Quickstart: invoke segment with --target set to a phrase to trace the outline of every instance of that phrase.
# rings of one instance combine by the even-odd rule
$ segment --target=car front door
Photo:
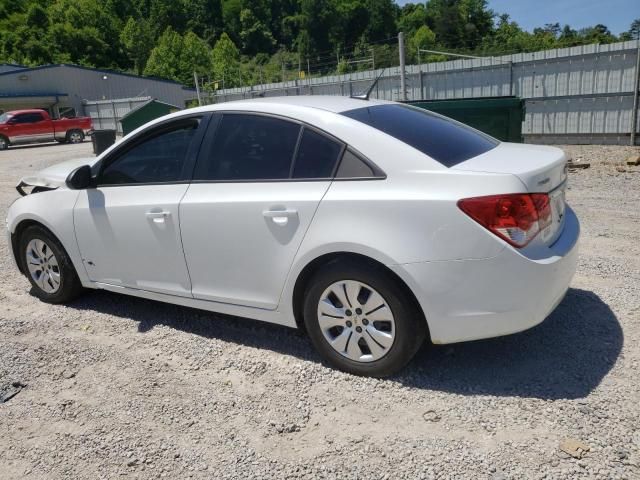
[[[92,281],[112,285],[181,296],[191,297],[191,286],[182,248],[179,225],[179,204],[187,189],[199,143],[207,118],[190,117],[171,121],[156,127],[128,141],[103,160],[96,178],[97,187],[81,191],[73,214],[77,239],[87,273]]]
[[[11,142],[15,144],[37,142],[49,139],[49,135],[53,140],[52,131],[50,136],[49,134],[50,122],[45,120],[43,115],[38,112],[30,112],[18,114],[11,119]]]
[[[277,117],[255,114],[226,113],[212,121],[197,162],[193,181],[180,205],[181,230],[185,256],[191,277],[193,297],[200,299],[267,309],[276,309],[291,264],[321,200],[330,185],[336,163],[343,149],[341,143],[309,127]]]

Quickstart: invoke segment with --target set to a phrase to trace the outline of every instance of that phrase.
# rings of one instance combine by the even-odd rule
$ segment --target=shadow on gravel
[[[616,317],[607,305],[593,292],[571,288],[562,303],[542,324],[525,332],[495,339],[424,348],[419,352],[414,360],[403,372],[392,379],[409,387],[449,392],[464,395],[485,395],[531,397],[545,399],[572,399],[585,397],[594,390],[614,365],[623,345],[623,334]],[[138,331],[143,333],[161,325],[188,333],[287,354],[311,361],[319,362],[319,358],[306,336],[296,330],[247,319],[228,316],[101,291],[96,291],[82,297],[69,307],[81,310],[91,310],[139,321]]]
[[[397,379],[407,386],[449,392],[465,395],[483,394],[487,395],[529,397],[544,399],[573,399],[585,397],[595,389],[615,364],[623,345],[623,333],[616,317],[609,307],[593,292],[577,289],[570,289],[561,304],[545,321],[533,329],[517,334],[493,339],[442,346],[421,350],[406,372]]]

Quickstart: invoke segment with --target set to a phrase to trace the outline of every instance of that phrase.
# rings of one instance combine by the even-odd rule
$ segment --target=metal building
[[[25,68],[28,68],[22,65],[7,63],[2,63],[4,64],[0,64],[0,73],[2,73]]]
[[[188,88],[176,82],[152,77],[145,77],[108,70],[96,69],[73,65],[59,64],[28,68],[17,65],[4,64],[0,66],[0,111],[22,108],[43,108],[48,110],[55,116],[74,115],[89,115],[85,107],[88,103],[100,101],[113,101],[124,98],[151,97],[163,102],[184,108],[187,101],[197,98],[195,89]]]

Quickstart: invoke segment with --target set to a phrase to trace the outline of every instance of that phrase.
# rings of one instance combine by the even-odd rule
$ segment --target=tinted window
[[[290,170],[301,126],[291,122],[266,116],[238,114],[225,114],[216,130],[211,149],[205,161],[199,162],[195,176],[198,180],[241,180],[286,179],[290,177]]]
[[[298,149],[293,175],[294,178],[326,178],[332,176],[339,155],[342,149],[342,145],[321,134],[309,129],[305,129],[302,136]]]
[[[174,182],[182,179],[182,171],[189,147],[197,129],[199,121],[195,119],[187,122],[181,122],[179,126],[169,127],[160,131],[131,148],[106,166],[102,172],[99,181],[100,185],[132,184],[166,182]]]
[[[376,128],[396,138],[426,154],[446,166],[450,167],[490,150],[498,145],[498,141],[459,123],[436,115],[425,110],[404,105],[396,105],[390,104],[361,108],[344,112],[344,115]]]
[[[350,150],[345,150],[336,175],[336,178],[367,178],[376,176],[372,168],[363,160]]]
[[[23,114],[15,115],[14,120],[15,118],[15,123],[22,124],[33,123],[44,120],[43,119],[42,114],[38,113],[27,113]]]

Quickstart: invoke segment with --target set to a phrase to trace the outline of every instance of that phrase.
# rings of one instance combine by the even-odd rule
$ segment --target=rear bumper
[[[580,229],[579,222],[573,211],[567,207],[565,227],[562,233],[543,258],[530,258],[513,248],[507,247],[497,256],[487,259],[416,263],[392,266],[393,270],[409,284],[422,307],[428,322],[432,341],[436,343],[452,343],[506,335],[528,329],[542,322],[561,301],[566,293],[577,266]]]

